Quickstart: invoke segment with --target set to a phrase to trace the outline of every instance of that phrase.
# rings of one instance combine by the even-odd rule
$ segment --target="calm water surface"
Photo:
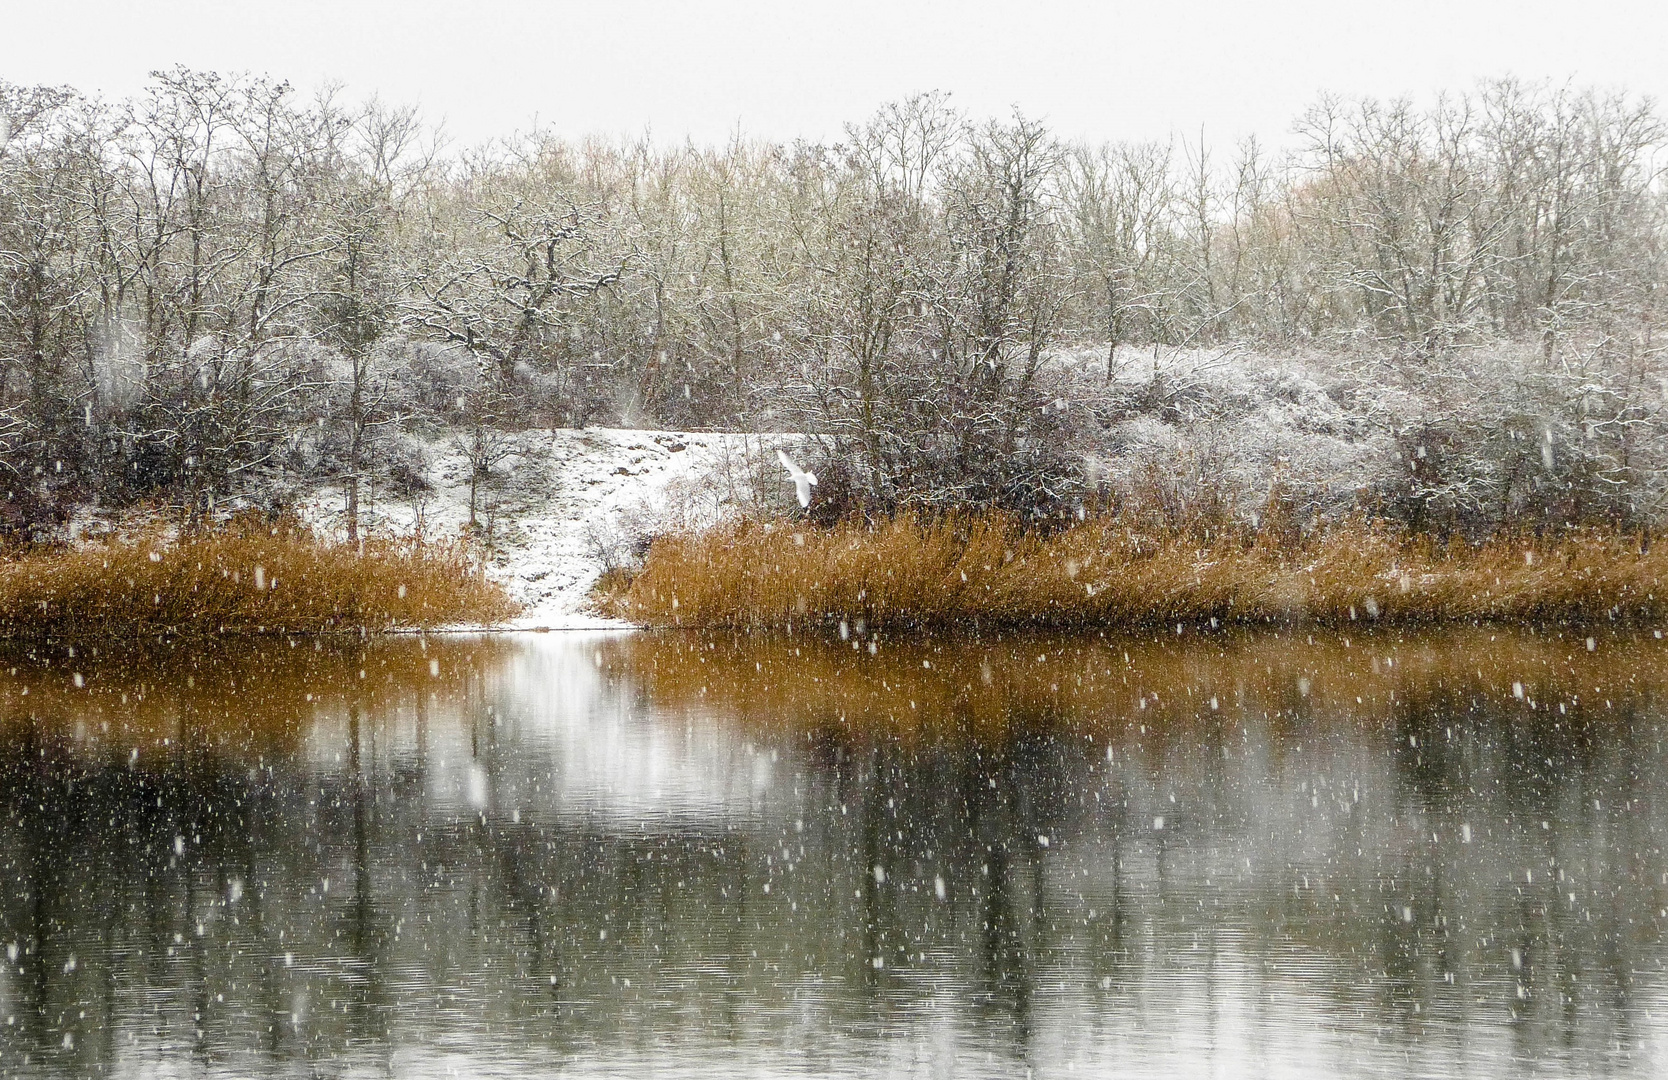
[[[1668,1072],[1668,776],[1662,743],[1668,647],[1649,630],[1540,634],[1472,630],[1418,635],[1251,635],[850,642],[667,635],[541,635],[102,649],[39,646],[0,658],[0,1073],[9,1076],[1284,1076],[1635,1076]]]

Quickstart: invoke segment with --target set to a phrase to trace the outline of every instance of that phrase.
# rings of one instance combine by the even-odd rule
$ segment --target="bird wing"
[[[803,473],[799,466],[788,456],[784,450],[778,448],[777,452],[779,460],[792,476],[797,477]]]

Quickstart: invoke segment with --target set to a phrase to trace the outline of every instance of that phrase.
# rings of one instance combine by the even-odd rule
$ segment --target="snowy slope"
[[[1073,438],[1091,483],[1113,492],[1138,489],[1148,475],[1162,476],[1186,498],[1193,487],[1221,497],[1242,517],[1263,509],[1274,482],[1323,511],[1351,507],[1363,491],[1384,489],[1398,468],[1392,429],[1422,422],[1433,406],[1421,396],[1426,388],[1387,376],[1382,361],[1316,356],[1270,356],[1243,349],[1120,350],[1109,381],[1104,352],[1082,350],[1059,353],[1046,374],[1056,406],[1077,417]],[[493,464],[494,483],[478,499],[477,518],[488,555],[486,570],[526,606],[518,627],[610,627],[587,609],[587,594],[608,563],[626,560],[633,544],[659,532],[707,525],[733,512],[785,512],[794,509],[792,487],[774,449],[804,443],[804,436],[588,428],[526,433],[516,452]],[[469,521],[469,469],[456,435],[438,434],[421,445],[431,491],[415,501],[370,493],[361,516],[370,528],[401,537],[418,529],[431,540],[459,536]],[[300,508],[316,525],[341,535],[343,493],[333,488],[318,491]],[[820,455],[807,447],[794,455],[809,465]]]
[[[775,447],[800,441],[795,436],[591,428],[540,432],[529,436],[519,452],[494,466],[494,484],[478,496],[476,516],[487,546],[487,571],[526,607],[512,626],[524,628],[570,628],[619,626],[588,611],[587,595],[609,560],[624,557],[633,542],[667,529],[708,524],[727,514],[781,501],[792,490],[774,457]],[[410,535],[420,525],[425,538],[456,538],[469,521],[469,467],[459,447],[447,440],[425,445],[431,491],[422,499],[395,500],[370,492],[370,505],[360,512],[368,528],[394,535]],[[340,488],[317,492],[301,510],[319,528],[340,531],[344,504]]]

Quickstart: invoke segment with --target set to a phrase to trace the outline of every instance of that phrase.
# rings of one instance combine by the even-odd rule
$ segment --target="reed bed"
[[[847,524],[825,529],[796,524],[748,522],[658,539],[635,579],[601,598],[605,610],[645,625],[782,629],[820,623],[870,627],[1023,626],[1070,628],[1187,623],[1303,623],[1495,621],[1570,622],[1661,617],[1668,553],[1626,533],[1581,531],[1558,538],[1505,537],[1483,544],[1437,543],[1362,519],[1350,519],[1303,539],[1281,542],[1278,530],[1237,532],[1202,544],[1190,533],[1144,529],[1115,516],[1096,517],[1050,536],[1038,536],[1007,517],[989,515],[925,520],[908,516],[876,525]]]
[[[160,634],[183,635],[328,632],[495,622],[515,613],[515,606],[499,587],[483,579],[462,547],[368,539],[361,547],[329,543],[303,529],[234,525],[224,529],[171,538],[159,532],[60,549],[31,550],[0,561],[0,637],[105,637]]]

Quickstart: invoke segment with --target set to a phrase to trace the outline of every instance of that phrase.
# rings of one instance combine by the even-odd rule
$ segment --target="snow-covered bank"
[[[1063,488],[1099,505],[1125,505],[1171,513],[1178,522],[1203,514],[1252,526],[1272,504],[1289,523],[1336,521],[1363,510],[1410,526],[1482,537],[1501,523],[1660,520],[1668,505],[1662,385],[1646,381],[1624,393],[1595,371],[1568,366],[1550,371],[1535,350],[1480,349],[1434,361],[1366,352],[1275,356],[1247,348],[1118,350],[1109,371],[1104,352],[1070,349],[1051,356],[1039,378],[1064,452],[1081,460],[1081,472]],[[476,518],[491,574],[526,608],[518,627],[617,626],[588,612],[588,592],[607,567],[631,563],[649,536],[711,524],[731,512],[791,512],[796,503],[774,449],[805,442],[804,436],[590,428],[493,435],[514,449],[494,452],[488,479],[478,485]],[[395,535],[456,536],[469,524],[471,468],[462,432],[432,429],[413,449],[427,485],[411,497],[368,490],[363,517],[371,528]],[[336,487],[314,490],[301,509],[313,522],[341,536],[344,494]],[[807,446],[794,456],[825,474],[818,499],[834,498],[840,463]]]
[[[776,445],[800,441],[794,436],[598,428],[528,432],[517,451],[493,466],[493,479],[476,490],[476,520],[487,551],[487,573],[524,606],[511,628],[604,628],[624,625],[589,611],[588,593],[604,570],[657,530],[713,523],[728,511],[754,507],[776,495],[770,484],[782,471],[773,458]],[[466,530],[470,517],[470,466],[456,440],[438,440],[426,445],[428,492],[402,498],[386,497],[373,490],[362,496],[361,519],[369,529],[403,536],[420,529],[426,538],[454,537]],[[300,508],[314,525],[339,533],[343,522],[344,493],[334,487],[320,490]]]

